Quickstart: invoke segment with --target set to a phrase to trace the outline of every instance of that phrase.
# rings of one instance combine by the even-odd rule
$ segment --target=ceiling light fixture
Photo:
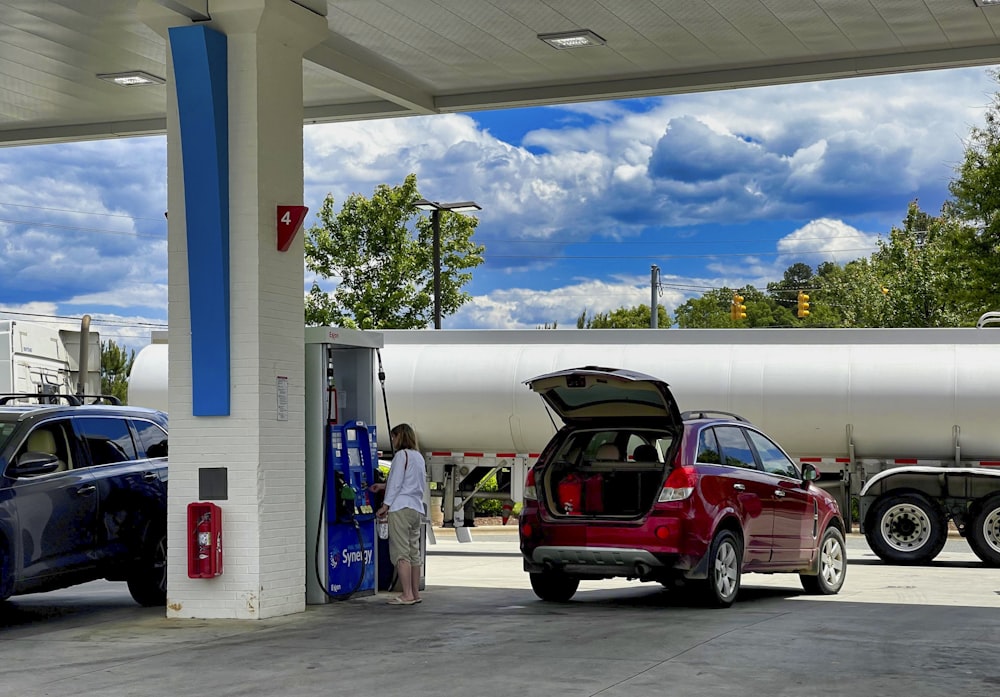
[[[165,79],[156,76],[139,70],[118,73],[102,74],[96,75],[100,79],[108,81],[124,87],[165,84]]]
[[[979,7],[1000,6],[1000,0],[974,0],[974,4]]]
[[[591,30],[575,30],[577,31],[543,34],[538,34],[536,37],[557,49],[565,49],[605,45],[606,41]]]

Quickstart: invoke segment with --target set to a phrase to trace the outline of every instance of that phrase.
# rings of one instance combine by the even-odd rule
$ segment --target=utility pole
[[[659,267],[654,264],[651,267],[651,295],[650,310],[651,314],[650,321],[650,329],[658,329],[658,302],[659,280]]]

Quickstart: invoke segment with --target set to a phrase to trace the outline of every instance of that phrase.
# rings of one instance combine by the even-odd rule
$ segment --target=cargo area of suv
[[[552,515],[604,518],[634,518],[647,514],[660,495],[672,455],[672,446],[676,439],[672,433],[654,429],[630,430],[594,429],[573,432],[563,441],[551,463],[544,471],[541,482],[536,481],[537,491],[545,496],[545,506]]]

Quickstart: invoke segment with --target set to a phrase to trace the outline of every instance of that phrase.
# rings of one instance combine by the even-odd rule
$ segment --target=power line
[[[48,211],[70,213],[75,214],[122,218],[133,220],[142,220],[159,221],[160,219],[155,217],[151,218],[122,214],[98,212],[86,211],[48,207],[6,202],[0,202],[0,207],[16,207]]]
[[[57,228],[77,231],[119,235],[131,237],[146,237],[155,239],[166,240],[166,236],[162,234],[147,233],[131,231],[123,231],[103,229],[52,223],[47,223],[23,220],[19,220],[0,218],[0,223],[6,223],[18,225],[25,225],[34,227],[51,228]]]
[[[761,237],[732,240],[679,240],[673,239],[658,241],[630,239],[621,240],[599,241],[560,239],[525,239],[503,238],[477,238],[473,240],[478,243],[515,244],[553,244],[599,246],[616,245],[652,245],[661,244],[673,246],[682,245],[695,245],[736,244],[750,242],[770,242],[770,240]],[[793,241],[810,241],[821,240],[825,241],[839,239],[872,237],[867,233],[860,233],[831,236],[801,237],[795,237]]]
[[[487,252],[484,256],[488,262],[491,259],[515,259],[560,260],[669,260],[674,259],[731,258],[759,257],[764,256],[787,256],[830,255],[851,252],[862,252],[871,251],[872,247],[830,250],[804,251],[787,252],[783,251],[732,253],[696,254],[654,254],[632,255],[573,255],[563,254],[555,256],[525,255],[492,255]]]
[[[38,318],[39,323],[63,324],[70,320],[79,324],[82,320],[82,316],[69,316],[38,313],[0,308],[0,314]],[[122,319],[91,317],[91,323],[97,325],[105,325],[124,328],[128,327],[158,329],[166,329],[168,325],[164,322],[151,322],[131,321]]]

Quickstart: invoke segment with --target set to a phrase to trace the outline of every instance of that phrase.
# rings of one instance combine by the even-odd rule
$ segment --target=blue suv
[[[144,607],[166,604],[167,415],[159,411],[109,404],[85,404],[85,398],[60,396],[39,397],[37,401],[58,401],[67,403],[24,404],[25,395],[0,395],[0,600],[16,595],[52,590],[103,578],[127,582],[132,597]]]

